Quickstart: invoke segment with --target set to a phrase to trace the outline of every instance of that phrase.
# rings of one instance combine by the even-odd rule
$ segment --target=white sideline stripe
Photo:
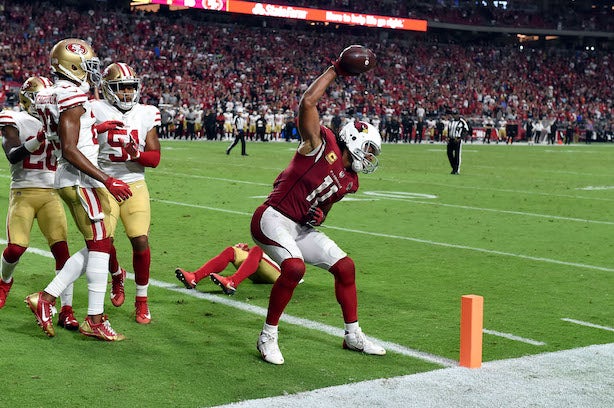
[[[191,289],[187,289],[173,284],[156,280],[150,279],[150,285],[162,288],[212,302],[221,304],[264,317],[266,317],[267,309],[237,301],[222,296],[209,294]],[[367,337],[369,340],[377,342],[381,345],[388,351],[437,364],[446,367],[454,367],[458,366],[458,362],[442,357],[408,348],[395,343],[388,342],[372,337]],[[322,332],[342,339],[344,333],[342,329],[313,321],[284,314],[281,319],[281,321],[306,328]],[[134,274],[128,272],[127,276],[131,279],[134,279]]]
[[[412,203],[445,207],[465,209],[488,212],[493,212],[507,214],[526,216],[544,218],[578,222],[610,225],[614,225],[614,222],[610,221],[592,220],[572,217],[568,217],[544,214],[516,211],[486,208],[442,203],[434,201],[419,201],[409,198],[401,198],[386,196],[385,198],[390,200],[403,201]]]
[[[525,259],[540,262],[551,263],[560,265],[577,267],[586,269],[603,271],[608,272],[614,272],[614,268],[610,268],[585,264],[562,261],[546,258],[511,253],[500,251],[439,242],[410,237],[364,231],[331,226],[332,225],[324,225],[320,227],[347,232],[357,233],[367,235],[404,240],[432,245],[458,249],[469,250],[484,253]],[[251,216],[253,214],[239,211],[235,211],[212,207],[184,203],[157,199],[152,199],[150,201],[189,207],[204,209],[241,215]]]
[[[180,287],[174,284],[156,280],[150,278],[149,285],[169,290],[212,302],[221,304],[264,317],[266,317],[267,309],[222,297]],[[367,337],[369,340],[377,342],[381,345],[388,351],[437,364],[446,367],[455,367],[459,365],[456,361],[435,355],[408,348],[395,343],[385,341],[371,337]],[[322,332],[336,337],[343,338],[344,333],[342,329],[305,319],[283,314],[281,321],[291,324]],[[54,258],[51,252],[35,248],[28,248],[26,251],[49,258]],[[134,280],[135,275],[128,272],[126,275],[128,279]],[[6,240],[0,238],[0,244],[7,244]]]
[[[543,346],[547,343],[517,336],[512,334],[495,331],[493,330],[483,329],[483,333],[500,337],[515,341],[517,341],[537,346]]]
[[[577,320],[569,318],[561,318],[561,320],[572,323],[584,326],[600,329],[614,332],[614,328],[606,326],[603,326],[595,324],[588,322]]]

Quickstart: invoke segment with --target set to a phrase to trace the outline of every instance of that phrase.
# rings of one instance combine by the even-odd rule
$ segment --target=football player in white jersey
[[[283,110],[279,109],[274,115],[274,126],[273,131],[275,139],[275,140],[279,140],[281,133],[283,127],[285,122],[285,116],[283,112]]]
[[[122,127],[99,134],[98,140],[100,148],[98,159],[101,170],[113,177],[121,180],[128,184],[133,194],[129,199],[120,202],[110,199],[111,207],[109,229],[110,236],[114,237],[117,222],[120,218],[133,249],[133,264],[136,286],[136,322],[142,324],[150,323],[151,317],[147,301],[147,294],[150,272],[150,249],[148,241],[151,214],[149,193],[145,179],[145,167],[156,167],[160,160],[160,143],[158,137],[158,128],[161,124],[161,114],[157,107],[138,103],[141,90],[141,82],[131,67],[124,63],[119,62],[109,65],[102,73],[101,89],[105,99],[90,102],[97,122],[102,123],[115,121],[123,123]],[[112,293],[112,304],[120,307],[124,300],[123,287],[121,293]],[[118,265],[112,253],[111,270]],[[109,194],[102,188],[101,193]],[[123,273],[121,267],[118,272]]]
[[[258,117],[259,117],[258,113],[255,110],[250,113],[248,112],[248,124],[247,135],[248,139],[252,140],[256,140],[255,133],[256,135],[256,122]]]
[[[106,292],[108,267],[112,243],[108,230],[110,207],[108,196],[100,194],[95,188],[105,186],[117,201],[128,199],[132,194],[128,185],[122,181],[108,175],[97,167],[98,153],[97,134],[117,125],[110,123],[96,127],[88,96],[90,85],[97,85],[100,79],[99,61],[91,46],[83,40],[70,38],[58,42],[50,51],[51,69],[57,78],[53,86],[42,90],[36,96],[36,108],[40,116],[47,139],[52,141],[60,148],[54,152],[58,157],[58,165],[55,176],[55,187],[66,204],[86,242],[86,247],[71,256],[62,269],[43,291],[30,294],[25,300],[45,333],[50,337],[55,335],[52,319],[55,300],[69,283],[73,282],[84,272],[88,283],[88,314],[78,330],[84,335],[108,341],[124,340],[125,336],[114,331],[104,313],[104,300]]]
[[[224,121],[224,140],[230,140],[230,139],[233,134],[233,128],[234,130],[233,123],[234,115],[232,111],[227,111],[223,113]]]
[[[2,145],[7,158],[10,162],[11,178],[11,186],[8,211],[6,219],[7,238],[8,243],[2,254],[1,260],[0,299],[0,308],[3,307],[13,282],[12,275],[21,257],[29,245],[31,231],[35,217],[41,231],[46,238],[56,262],[56,273],[60,271],[70,255],[67,243],[67,222],[61,199],[53,187],[56,167],[56,158],[53,154],[54,148],[45,138],[34,104],[34,98],[39,91],[52,85],[51,81],[44,77],[31,77],[24,82],[19,93],[20,105],[23,111],[1,111],[0,116],[0,129],[2,133]],[[62,306],[59,319],[59,325],[70,330],[77,330],[79,325],[72,310],[73,285],[69,284],[60,296]]]
[[[272,140],[276,140],[273,138],[274,120],[274,115],[270,109],[267,109],[266,113],[264,114],[264,118],[266,123],[265,136],[267,140],[271,141]]]

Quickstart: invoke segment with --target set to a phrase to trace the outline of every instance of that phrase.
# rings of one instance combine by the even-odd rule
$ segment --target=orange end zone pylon
[[[482,341],[483,319],[483,297],[478,295],[465,295],[461,297],[460,346],[460,366],[471,368],[480,368],[482,363]]]

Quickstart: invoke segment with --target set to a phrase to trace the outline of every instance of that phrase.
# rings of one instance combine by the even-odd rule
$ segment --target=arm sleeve
[[[153,150],[149,151],[141,152],[139,157],[136,161],[140,164],[146,167],[150,167],[154,168],[157,167],[160,161],[161,155],[159,150]]]

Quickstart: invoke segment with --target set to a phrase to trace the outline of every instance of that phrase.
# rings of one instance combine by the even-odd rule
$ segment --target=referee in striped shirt
[[[452,169],[451,174],[458,175],[460,174],[461,157],[461,146],[462,142],[467,136],[469,132],[469,127],[466,121],[460,117],[458,110],[454,109],[452,113],[453,115],[453,120],[449,122],[448,128],[448,132],[447,155]]]

